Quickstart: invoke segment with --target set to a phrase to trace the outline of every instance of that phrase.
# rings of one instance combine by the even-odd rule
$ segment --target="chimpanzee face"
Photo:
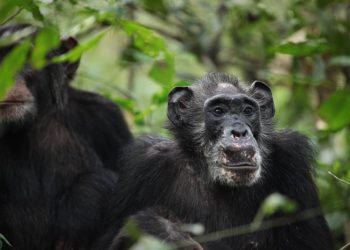
[[[261,178],[263,159],[266,152],[263,139],[264,133],[264,125],[268,124],[274,113],[273,103],[270,89],[263,83],[255,81],[250,88],[245,89],[238,85],[236,81],[220,82],[221,77],[210,83],[201,81],[191,87],[179,88],[175,89],[171,94],[170,99],[176,103],[170,102],[170,112],[168,113],[169,119],[176,121],[181,120],[182,130],[192,132],[188,140],[192,138],[198,142],[195,147],[200,148],[207,163],[209,176],[212,181],[220,184],[232,186],[248,186],[254,184]],[[204,78],[208,82],[208,77]],[[176,113],[175,117],[172,113]]]
[[[42,69],[38,70],[34,69],[27,63],[17,75],[13,85],[2,100],[0,100],[0,129],[10,125],[22,126],[32,121],[40,114],[51,111],[54,109],[61,109],[64,105],[66,97],[66,87],[69,79],[72,78],[77,67],[77,63],[73,64],[51,64]],[[50,52],[47,56],[49,58],[59,54],[64,53],[68,50],[70,45],[76,46],[76,41],[70,38],[62,42],[61,47]],[[0,39],[13,33],[19,31],[28,27],[28,25],[16,25],[14,26],[0,27]],[[5,58],[19,42],[9,46],[0,48],[0,65]]]
[[[14,123],[19,124],[24,123],[34,118],[37,112],[37,108],[36,99],[34,96],[33,91],[29,86],[27,76],[24,72],[28,72],[28,69],[22,71],[16,78],[12,88],[8,91],[6,95],[0,102],[0,126],[2,126]],[[0,64],[1,64],[5,56],[11,51],[10,48],[3,48],[2,51],[4,53],[0,53]]]
[[[209,166],[209,172],[212,179],[218,182],[235,186],[240,185],[249,185],[254,183],[260,178],[262,158],[258,145],[257,140],[260,130],[260,112],[258,103],[252,98],[243,93],[241,93],[232,85],[225,83],[219,83],[215,94],[204,102],[205,130],[210,142],[205,152]],[[225,88],[225,92],[220,90]]]

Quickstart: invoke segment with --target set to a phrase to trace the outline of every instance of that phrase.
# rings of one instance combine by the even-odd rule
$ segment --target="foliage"
[[[22,68],[26,60],[26,54],[28,53],[30,46],[29,42],[24,42],[18,46],[5,58],[0,67],[1,82],[0,89],[0,94],[1,96],[5,94],[8,89],[10,88],[13,83],[13,79],[15,78],[15,74]]]
[[[1,234],[0,235],[0,250],[1,250],[4,244],[4,243],[8,245],[8,246],[12,246],[11,245],[5,237]]]
[[[277,3],[271,0],[223,1],[200,0],[196,1],[144,0],[137,1],[129,0],[72,0],[68,1],[46,0],[5,0],[0,2],[0,23],[30,22],[45,28],[34,39],[34,51],[28,56],[29,41],[25,41],[12,52],[0,66],[0,96],[4,96],[13,81],[15,74],[23,65],[26,58],[35,68],[41,68],[47,63],[44,54],[58,45],[58,36],[74,36],[79,38],[81,44],[67,54],[51,59],[55,63],[66,60],[75,61],[83,54],[82,64],[74,84],[79,87],[99,92],[120,104],[126,111],[126,116],[135,133],[154,132],[168,135],[162,128],[164,122],[167,94],[172,87],[186,84],[210,71],[224,71],[234,74],[248,82],[258,79],[268,82],[273,88],[276,106],[276,126],[280,128],[290,127],[301,131],[311,137],[318,146],[316,171],[321,200],[334,236],[339,246],[350,240],[350,232],[343,229],[350,224],[350,185],[345,184],[350,181],[350,21],[350,4],[344,0],[329,1],[325,0],[302,1],[298,0],[284,0]],[[19,39],[23,34],[1,39],[0,47]]]

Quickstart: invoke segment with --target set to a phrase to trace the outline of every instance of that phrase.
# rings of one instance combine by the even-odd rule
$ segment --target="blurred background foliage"
[[[209,72],[220,71],[231,73],[248,84],[257,79],[265,81],[272,86],[276,105],[276,127],[281,128],[293,128],[307,134],[317,146],[316,178],[323,207],[338,247],[350,241],[350,2],[345,0],[312,0],[308,1],[294,0],[224,0],[220,1],[204,0],[71,0],[67,1],[51,0],[0,0],[0,25],[23,22],[30,23],[44,27],[43,31],[36,37],[34,51],[28,59],[37,69],[45,65],[45,52],[58,45],[59,37],[74,36],[80,41],[80,45],[68,54],[54,58],[54,62],[65,60],[74,61],[82,55],[81,65],[76,78],[72,84],[80,88],[97,92],[108,97],[123,107],[130,127],[136,133],[155,133],[169,136],[163,126],[166,116],[166,103],[168,90],[177,85],[185,85]],[[14,74],[24,62],[28,53],[29,44],[24,43],[0,65],[1,82],[0,95],[4,94],[10,85]],[[0,41],[0,47],[8,41]]]

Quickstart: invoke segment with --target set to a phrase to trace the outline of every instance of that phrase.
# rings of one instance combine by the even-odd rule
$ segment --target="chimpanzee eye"
[[[247,115],[252,115],[253,111],[253,108],[251,107],[246,107],[243,111],[244,114]]]
[[[224,114],[224,109],[220,107],[216,107],[214,110],[215,115],[220,115]]]

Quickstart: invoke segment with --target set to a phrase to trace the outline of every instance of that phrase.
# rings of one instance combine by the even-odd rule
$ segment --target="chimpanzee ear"
[[[183,115],[187,109],[188,107],[189,102],[191,99],[193,95],[193,93],[190,87],[176,87],[169,93],[168,98],[168,110],[167,115],[169,120],[177,127],[184,125],[184,119]]]
[[[67,53],[70,50],[78,46],[78,41],[71,37],[69,37],[61,40],[61,49],[63,53]],[[67,78],[72,79],[76,76],[75,75],[80,63],[80,59],[76,61],[71,63],[69,62],[65,63],[66,69]]]
[[[274,103],[271,90],[269,86],[263,82],[259,81],[254,81],[251,86],[249,90],[253,98],[257,100],[259,104],[261,112],[262,117],[266,119],[272,118],[275,114],[275,110]]]

